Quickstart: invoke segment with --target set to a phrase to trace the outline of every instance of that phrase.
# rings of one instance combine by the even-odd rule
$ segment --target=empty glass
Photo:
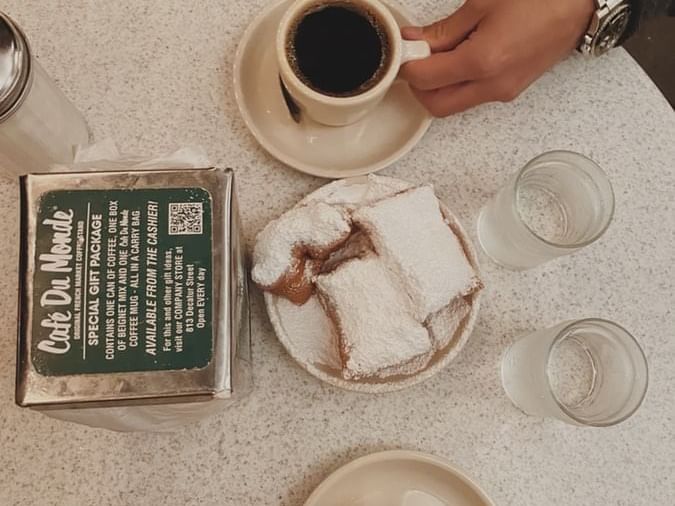
[[[614,214],[614,193],[605,172],[594,162],[581,154],[567,151],[552,151],[538,156],[510,178],[506,184],[481,211],[478,221],[478,235],[481,246],[490,258],[508,268],[519,270],[530,268],[560,256],[572,253],[598,239],[608,228]]]
[[[648,367],[643,351],[633,336],[619,325],[603,319],[584,319],[564,322],[554,327],[523,336],[508,349],[502,361],[502,380],[504,389],[513,403],[528,414],[543,417],[553,417],[568,423],[585,426],[610,426],[624,421],[638,409],[646,394],[648,382]]]

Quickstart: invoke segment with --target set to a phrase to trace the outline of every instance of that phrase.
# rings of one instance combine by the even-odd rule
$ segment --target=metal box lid
[[[16,403],[40,409],[187,402],[230,396],[233,390],[233,365],[242,301],[235,300],[241,293],[234,287],[239,281],[231,265],[238,261],[239,230],[233,176],[229,169],[200,169],[72,173],[29,175],[21,178],[21,236],[18,346]]]

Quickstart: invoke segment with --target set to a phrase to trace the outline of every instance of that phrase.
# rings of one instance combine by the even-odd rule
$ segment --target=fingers
[[[535,0],[466,0],[465,4],[448,18],[422,29],[409,29],[402,31],[406,37],[427,39],[432,48],[432,55],[426,59],[407,63],[401,67],[400,76],[407,80],[419,100],[433,115],[441,117],[460,112],[483,103],[495,101],[511,101],[544,72],[564,56],[578,39],[577,24],[582,17],[574,6],[577,0],[564,1],[558,10]],[[578,0],[585,3],[591,0]]]
[[[506,102],[515,99],[527,85],[513,79],[503,79],[487,79],[457,84],[434,90],[427,91],[414,89],[412,90],[418,99],[431,114],[437,117],[443,117],[461,112],[481,104],[495,101]]]
[[[420,103],[435,117],[443,117],[461,112],[465,110],[490,100],[486,89],[477,82],[472,82],[448,86],[440,89],[427,91],[412,89]]]
[[[415,88],[422,90],[432,90],[459,83],[488,77],[493,72],[498,71],[499,63],[489,55],[495,53],[494,49],[482,50],[483,43],[478,37],[465,40],[454,49],[448,52],[434,53],[428,58],[407,63],[401,67],[400,76],[407,81]]]
[[[426,40],[430,45],[432,52],[437,52],[446,51],[454,48],[468,36],[475,28],[481,19],[483,14],[478,9],[473,6],[473,2],[469,1],[463,5],[449,17],[422,28],[418,27],[406,27],[402,29],[402,33],[403,37],[409,40]]]

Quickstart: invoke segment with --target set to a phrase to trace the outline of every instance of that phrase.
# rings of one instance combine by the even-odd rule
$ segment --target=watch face
[[[618,7],[607,16],[599,28],[593,44],[593,53],[597,56],[606,52],[617,45],[619,40],[625,31],[630,17],[630,7],[627,5],[622,5]]]

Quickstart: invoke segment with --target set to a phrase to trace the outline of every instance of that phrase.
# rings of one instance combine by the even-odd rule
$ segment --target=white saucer
[[[251,24],[245,32],[236,54],[233,74],[236,100],[245,123],[263,148],[282,162],[305,173],[328,178],[341,178],[366,174],[380,170],[395,162],[411,150],[423,136],[431,122],[431,118],[415,99],[405,82],[397,81],[379,107],[358,123],[345,127],[327,127],[314,122],[304,116],[298,125],[292,120],[284,102],[279,85],[277,65],[275,57],[275,34],[280,18],[292,0],[280,0],[267,7]],[[414,19],[400,6],[390,1],[385,0],[400,25],[414,24]]]
[[[357,380],[344,379],[336,350],[331,347],[335,339],[330,321],[321,307],[317,298],[313,297],[302,306],[297,306],[284,298],[265,292],[264,296],[268,315],[278,338],[289,354],[302,368],[322,381],[346,390],[372,394],[396,391],[412,386],[432,377],[451,363],[458,355],[467,342],[472,332],[479,313],[482,290],[477,290],[467,300],[471,306],[471,310],[454,333],[443,337],[449,344],[435,353],[426,367],[413,375],[382,378],[365,378]],[[353,205],[357,206],[365,204],[374,195],[385,196],[385,192],[395,193],[414,186],[406,181],[389,177],[372,175],[334,181],[321,187],[301,200],[298,205],[319,201],[331,204]],[[441,210],[448,224],[459,239],[474,270],[479,273],[478,259],[473,245],[465,230],[451,211],[441,202]]]
[[[366,456],[351,462],[333,473],[317,487],[305,503],[306,506],[494,506],[494,504],[473,480],[441,458],[419,452],[403,451],[387,451]]]

